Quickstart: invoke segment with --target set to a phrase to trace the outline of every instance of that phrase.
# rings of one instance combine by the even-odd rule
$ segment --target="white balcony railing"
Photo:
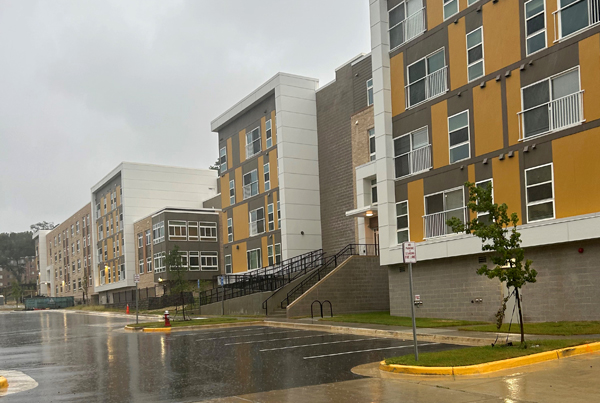
[[[576,0],[558,9],[552,13],[554,24],[554,42],[558,42],[562,38],[568,37],[578,32],[583,29],[600,23],[600,0]],[[573,16],[577,13],[581,12],[583,15],[583,10],[576,9],[582,2],[586,2],[587,14],[587,25],[581,20],[574,21]],[[578,25],[567,26],[568,23]],[[563,13],[569,14],[571,15],[563,15]],[[568,32],[564,32],[566,29]]]
[[[525,110],[518,113],[520,138],[521,140],[580,124],[584,121],[583,110],[583,90],[578,92],[571,94]]]
[[[246,145],[246,159],[250,159],[253,155],[258,154],[261,150],[261,141],[260,136],[259,138],[255,140],[249,144]]]
[[[467,218],[467,207],[460,207],[460,208],[444,211],[423,216],[424,222],[425,237],[426,239],[444,236],[446,235],[453,234],[452,229],[445,223],[453,217],[457,217],[464,223]]]
[[[406,176],[415,174],[426,171],[432,168],[431,149],[431,145],[426,145],[426,146],[416,149],[406,154],[401,155],[395,158],[408,158],[408,172],[396,172],[396,175],[398,178]]]
[[[392,49],[402,45],[420,35],[426,31],[425,14],[425,7],[417,11],[390,29],[390,41]]]
[[[265,221],[264,219],[260,219],[260,220],[254,222],[250,222],[249,225],[250,236],[254,236],[259,234],[264,233],[265,226],[264,225]]]
[[[409,84],[405,87],[406,101],[406,107],[409,108],[445,93],[447,90],[447,66],[444,67],[418,80]]]
[[[246,185],[243,186],[243,198],[244,200],[258,194],[258,182],[253,182],[253,183]]]

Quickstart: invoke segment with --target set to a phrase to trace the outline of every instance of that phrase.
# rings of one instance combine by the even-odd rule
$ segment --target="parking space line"
[[[383,339],[378,337],[376,338],[368,338],[349,340],[345,340],[328,342],[308,344],[302,345],[282,347],[277,348],[265,349],[260,350],[260,352],[272,351],[279,350],[292,349],[299,348],[316,346],[323,345],[334,344],[354,342],[373,340],[390,340],[388,339]]]
[[[225,346],[233,345],[248,344],[259,343],[272,342],[279,341],[292,340],[305,338],[318,337],[322,337],[333,336],[331,337],[347,336],[343,334],[318,334],[316,335],[300,336],[296,337],[286,338],[274,339],[270,339],[254,341],[231,343],[225,344]]]
[[[314,356],[303,357],[303,359],[311,359],[329,357],[343,355],[359,353],[366,352],[382,350],[397,349],[413,347],[413,344],[405,346],[399,346],[379,348],[362,350],[350,351],[338,353],[329,354]],[[426,343],[424,344],[419,344],[419,346],[435,345],[441,343]]]
[[[210,335],[226,333],[234,333],[251,331],[255,331],[269,329],[269,327],[250,327],[252,328],[242,329],[233,329],[225,331],[219,331],[215,332],[208,330],[206,330],[204,334],[206,335]]]
[[[247,334],[234,336],[230,336],[220,337],[210,338],[196,339],[196,341],[216,340],[223,339],[235,338],[244,337],[258,336],[274,334],[288,333],[299,332],[303,331],[306,332],[306,330],[288,330],[290,331],[276,332],[265,333]]]

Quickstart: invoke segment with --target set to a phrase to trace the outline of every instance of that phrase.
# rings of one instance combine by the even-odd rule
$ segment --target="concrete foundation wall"
[[[524,322],[600,320],[600,240],[592,240],[525,249],[525,257],[533,261],[532,267],[538,272],[536,283],[527,285],[522,289]],[[413,264],[414,293],[420,295],[423,305],[416,310],[416,317],[447,318],[469,320],[495,321],[495,314],[500,306],[504,291],[502,286],[498,280],[477,275],[476,271],[481,265],[477,260],[480,255],[436,260]],[[391,314],[395,316],[410,316],[410,302],[407,270],[402,272],[396,267],[389,270],[390,304]],[[509,322],[512,309],[507,309],[505,322]],[[483,298],[483,303],[471,303],[476,298]],[[517,322],[517,311],[513,323]],[[583,248],[583,253],[579,253],[579,248]],[[488,257],[487,264],[491,263]]]
[[[287,310],[287,317],[309,316],[311,303],[316,300],[329,300],[332,304],[334,315],[342,313],[378,311],[388,311],[390,304],[388,289],[388,274],[386,268],[379,266],[379,258],[367,256],[352,256],[311,289],[289,306]],[[328,306],[324,308],[324,314],[328,314],[329,308]]]
[[[264,292],[262,293],[257,293],[249,295],[228,300],[225,300],[224,307],[225,315],[264,315],[265,313],[262,307],[263,301],[272,295],[272,292]],[[202,315],[221,315],[223,311],[223,302],[218,302],[201,306],[200,313]]]

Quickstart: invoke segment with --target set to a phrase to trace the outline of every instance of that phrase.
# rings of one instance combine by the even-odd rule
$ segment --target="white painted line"
[[[412,343],[411,345],[403,346],[399,346],[380,348],[361,350],[343,352],[323,355],[303,357],[303,359],[311,359],[328,357],[335,356],[351,354],[367,352],[374,351],[382,350],[397,349],[412,347],[413,347]],[[439,343],[427,343],[423,344],[419,344],[419,346],[423,346],[441,344]]]
[[[260,350],[260,352],[280,350],[291,349],[299,348],[308,347],[323,345],[334,344],[354,342],[364,341],[371,340],[388,340],[390,339],[372,338],[362,338],[364,339],[345,340],[329,342],[317,343],[301,345],[284,347],[265,349]]]
[[[221,331],[213,332],[207,329],[205,334],[208,335],[220,334],[225,333],[235,333],[240,332],[255,331],[269,329],[271,328],[267,327],[250,327],[252,328],[244,329],[234,329],[226,331]]]
[[[260,336],[265,335],[275,334],[288,333],[299,332],[303,331],[306,332],[306,330],[290,330],[281,332],[259,333],[253,334],[248,334],[233,336],[229,336],[212,338],[196,339],[196,341],[217,340],[222,339],[226,339],[244,337]]]
[[[315,337],[323,337],[332,336],[330,337],[348,336],[344,334],[316,334],[318,335],[313,335],[294,337],[288,338],[274,339],[270,339],[254,341],[231,343],[225,344],[225,346],[233,345],[248,344],[258,343],[271,342],[290,340]]]
[[[7,389],[0,391],[0,397],[29,390],[34,388],[38,386],[38,383],[31,377],[27,375],[20,371],[12,370],[0,370],[0,374],[6,378],[8,382],[9,386]]]

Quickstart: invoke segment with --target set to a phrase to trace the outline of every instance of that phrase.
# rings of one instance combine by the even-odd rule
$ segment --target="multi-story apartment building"
[[[140,288],[149,287],[154,287],[168,284],[171,279],[171,274],[168,269],[165,260],[166,255],[177,245],[180,251],[182,267],[185,271],[185,278],[191,282],[195,288],[200,281],[209,282],[211,286],[216,285],[214,277],[222,273],[223,266],[220,253],[219,237],[221,233],[219,211],[212,209],[183,209],[166,207],[134,223],[136,237],[138,269],[135,273],[140,274]],[[163,287],[158,287],[158,295]]]
[[[51,232],[50,230],[38,230],[33,233],[32,237],[34,241],[35,251],[35,265],[38,275],[37,284],[38,282],[38,295],[48,296],[52,295],[53,281],[53,276],[51,272],[51,264],[49,260],[49,255],[47,251],[47,245],[46,238],[47,234]]]
[[[203,201],[217,195],[217,174],[215,170],[181,168],[144,164],[139,164],[123,162],[93,187],[91,193],[93,209],[92,236],[94,262],[93,280],[99,303],[105,304],[113,302],[112,293],[124,291],[135,288],[134,275],[138,269],[137,241],[134,226],[135,222],[168,205],[176,205],[182,208],[200,208]]]
[[[45,236],[46,267],[42,270],[45,275],[40,274],[40,294],[54,297],[73,296],[77,300],[85,301],[93,292],[93,286],[91,280],[92,249],[91,240],[91,205],[89,203],[51,231],[38,231],[47,233],[37,236],[40,243]],[[38,254],[44,252],[37,242],[36,249]],[[40,264],[45,263],[40,258]]]
[[[315,91],[318,84],[318,80],[279,73],[213,121],[210,128],[219,135],[220,180],[224,253],[224,265],[227,273],[236,273],[271,265],[280,261],[321,247],[321,236]]]
[[[419,315],[491,320],[502,296],[508,292],[495,280],[476,275],[474,270],[490,259],[481,252],[481,242],[469,234],[452,234],[445,221],[451,217],[467,218],[465,181],[492,186],[494,201],[507,204],[510,212],[518,212],[525,253],[539,273],[537,283],[523,288],[525,316],[528,320],[600,319],[600,303],[596,296],[600,282],[597,272],[600,219],[599,177],[600,161],[595,154],[600,145],[600,10],[597,0],[370,0],[375,143],[376,149],[374,177],[377,187],[377,209],[382,265],[389,265],[391,313],[405,316],[410,310],[406,302],[407,273],[397,267],[402,261],[402,241],[416,241],[419,262],[415,266],[415,293],[421,296]]]

